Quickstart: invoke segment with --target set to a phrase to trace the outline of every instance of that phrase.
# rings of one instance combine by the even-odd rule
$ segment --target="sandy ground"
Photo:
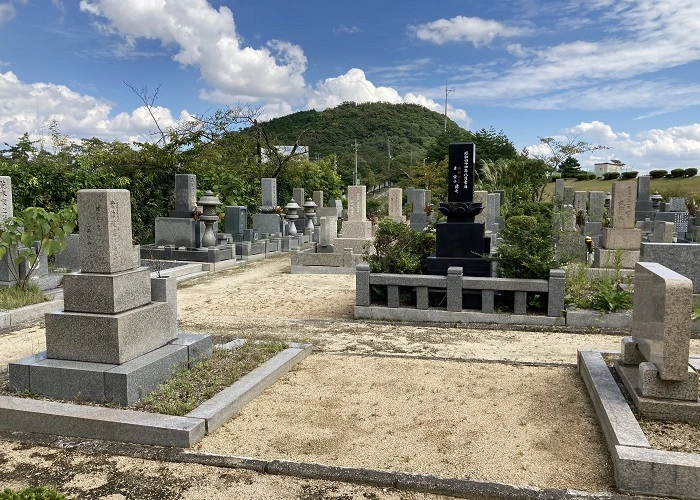
[[[288,255],[225,271],[181,285],[178,296],[180,330],[215,334],[215,340],[271,337],[313,343],[315,352],[230,421],[198,444],[196,450],[232,455],[426,473],[550,488],[568,488],[593,492],[613,492],[614,482],[609,454],[584,387],[574,367],[577,347],[619,350],[620,335],[593,329],[585,332],[544,328],[533,331],[510,326],[409,324],[353,320],[354,276],[290,275]],[[49,484],[82,498],[438,498],[432,496],[337,483],[260,475],[252,472],[193,465],[185,465],[0,442],[0,486]],[[38,324],[0,334],[0,365],[43,349],[43,325]],[[700,352],[700,340],[691,341],[691,352]]]

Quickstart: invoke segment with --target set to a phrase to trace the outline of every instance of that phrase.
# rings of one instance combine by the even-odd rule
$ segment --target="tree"
[[[579,161],[569,155],[562,163],[559,168],[562,178],[571,178],[576,177],[577,174],[584,173],[581,167]]]
[[[477,186],[481,189],[491,192],[498,190],[505,190],[505,196],[503,203],[505,209],[524,202],[530,202],[539,200],[540,193],[548,183],[549,167],[543,160],[529,157],[526,151],[515,158],[503,158],[495,161],[491,160],[483,162],[481,172],[477,172]]]
[[[548,167],[548,178],[553,173],[557,171],[562,164],[568,157],[572,157],[587,152],[605,149],[610,149],[606,146],[592,144],[585,141],[579,141],[577,135],[567,135],[564,140],[558,140],[552,137],[538,137],[541,143],[546,146],[547,152],[533,155],[535,158],[540,159],[545,162]],[[545,186],[541,186],[538,196],[538,200],[542,198]]]

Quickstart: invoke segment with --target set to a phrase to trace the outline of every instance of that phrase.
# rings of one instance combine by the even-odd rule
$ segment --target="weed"
[[[0,310],[9,310],[43,302],[49,300],[41,291],[37,284],[29,282],[23,289],[22,284],[17,284],[7,287],[0,287]]]

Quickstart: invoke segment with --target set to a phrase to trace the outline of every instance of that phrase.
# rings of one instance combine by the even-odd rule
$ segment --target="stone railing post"
[[[457,312],[462,311],[462,294],[463,286],[462,288],[463,268],[461,267],[449,267],[447,277],[447,310]]]
[[[370,267],[368,263],[361,263],[356,266],[356,306],[370,306]]]
[[[565,292],[565,271],[562,269],[550,269],[548,297],[548,308],[547,315],[551,317],[562,317],[565,306],[564,300]]]

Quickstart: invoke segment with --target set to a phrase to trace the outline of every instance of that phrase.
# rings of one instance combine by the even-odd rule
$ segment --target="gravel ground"
[[[614,482],[610,459],[586,391],[575,369],[577,348],[618,349],[621,332],[544,328],[528,329],[511,326],[410,324],[353,320],[354,275],[289,275],[289,256],[280,256],[182,284],[178,294],[179,330],[212,333],[218,342],[238,338],[276,338],[313,343],[315,352],[226,424],[195,446],[198,451],[398,471],[416,472],[549,488],[568,488],[592,492],[613,492]],[[241,470],[122,457],[110,454],[21,444],[0,440],[0,485],[16,487],[38,484],[52,485],[80,498],[440,498],[430,495],[330,482],[267,475]],[[0,365],[44,348],[43,324],[36,324],[0,334]],[[692,425],[667,441],[692,442],[699,433]],[[691,353],[700,352],[700,340],[691,341]],[[663,432],[678,432],[675,425]]]

